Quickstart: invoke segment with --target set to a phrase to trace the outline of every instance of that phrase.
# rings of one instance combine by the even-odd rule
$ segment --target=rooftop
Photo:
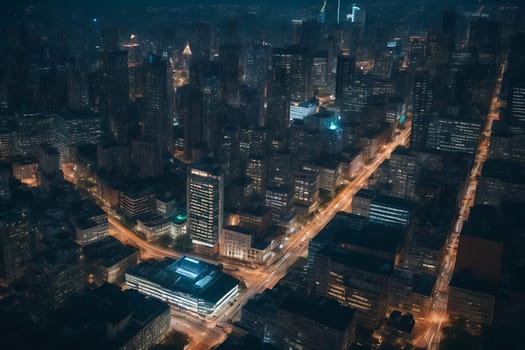
[[[334,261],[343,264],[343,265],[354,269],[361,270],[371,273],[385,276],[389,276],[392,271],[394,263],[394,259],[387,259],[378,257],[368,254],[352,251],[337,247],[330,246],[326,246],[319,251],[318,254],[330,257]]]
[[[95,261],[100,265],[104,267],[110,267],[137,252],[137,250],[131,246],[122,244],[116,239],[112,237],[106,237],[99,241],[84,247],[84,251],[88,259]]]
[[[190,294],[194,297],[210,302],[215,303],[220,300],[223,296],[237,285],[239,281],[233,277],[222,272],[219,267],[199,260],[185,256],[177,260],[167,259],[160,262],[143,262],[132,269],[128,273],[151,281],[158,284],[164,288],[171,290]]]
[[[336,301],[331,299],[321,297],[315,298],[305,298],[296,296],[294,297],[286,297],[279,307],[282,310],[319,323],[326,327],[342,331],[346,329],[352,324],[354,317],[355,309],[350,308],[343,306]]]

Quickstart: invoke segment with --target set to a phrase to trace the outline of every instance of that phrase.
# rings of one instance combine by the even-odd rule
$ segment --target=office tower
[[[88,109],[90,104],[89,91],[89,76],[87,71],[83,71],[80,67],[78,67],[74,64],[69,64],[67,67],[67,93],[68,107],[73,110],[83,111]]]
[[[201,108],[202,94],[200,90],[192,85],[186,85],[177,89],[176,94],[178,114],[182,117],[184,128],[184,160],[192,160],[198,157],[196,153],[197,149],[202,145],[204,134],[202,119],[202,112]]]
[[[190,84],[195,86],[201,88],[205,81],[209,79],[211,80],[215,79],[219,80],[221,66],[220,62],[201,59],[192,58],[190,65]]]
[[[323,32],[321,27],[318,22],[314,21],[303,21],[299,29],[299,46],[310,49],[312,51],[318,48],[321,41],[322,43],[322,36]]]
[[[388,196],[376,196],[370,203],[370,209],[369,213],[370,217],[370,222],[396,227],[408,227],[414,213],[415,203],[411,201],[399,198]]]
[[[408,49],[408,54],[407,63],[409,68],[413,70],[424,66],[425,62],[425,56],[426,58],[425,51],[426,43],[424,38],[420,36],[410,36],[409,40]]]
[[[440,32],[430,30],[427,31],[426,46],[425,53],[427,61],[430,66],[436,66],[439,64],[443,64],[447,63],[451,52],[450,41],[450,35]]]
[[[246,66],[245,70],[246,82],[249,86],[256,88],[261,92],[266,85],[269,76],[269,70],[271,67],[271,47],[268,45],[250,45],[246,51]]]
[[[495,301],[502,277],[504,243],[500,228],[502,224],[502,218],[498,208],[490,206],[476,206],[471,209],[468,221],[464,224],[459,241],[456,264],[450,286],[447,311],[452,319],[462,317],[466,319],[468,329],[475,334],[480,334],[483,328],[492,325],[494,315]]]
[[[479,63],[486,64],[495,63],[497,54],[500,47],[501,33],[501,24],[494,20],[487,18],[479,17],[477,18],[473,18],[470,24],[468,41],[470,46],[474,49],[477,54],[477,59]]]
[[[5,159],[11,157],[17,153],[16,146],[17,141],[15,129],[7,126],[0,128],[0,159]]]
[[[100,116],[92,113],[70,112],[65,112],[56,116],[57,136],[56,135],[57,147],[59,150],[61,163],[72,161],[72,151],[75,146],[86,144],[97,144],[101,139],[102,134],[101,125],[101,120]]]
[[[210,55],[210,51],[211,39],[212,35],[210,25],[209,23],[201,22],[194,22],[191,26],[191,37],[190,41],[192,44],[192,57],[194,58],[208,60]]]
[[[267,160],[262,157],[258,156],[249,157],[247,161],[245,175],[252,179],[253,192],[263,196],[266,188],[267,180]]]
[[[193,165],[188,169],[187,182],[187,204],[188,230],[192,240],[195,249],[211,255],[217,254],[218,248],[219,234],[222,229],[223,223],[224,179],[221,167],[207,165]]]
[[[341,108],[341,112],[346,115],[346,118],[350,118],[353,120],[362,118],[362,113],[367,103],[367,99],[372,91],[366,76],[362,74],[355,74],[348,85],[343,88]]]
[[[0,161],[0,202],[3,201],[7,201],[11,199],[12,198],[11,193],[10,183],[11,177],[11,169],[9,163]]]
[[[218,123],[222,105],[222,93],[219,80],[215,77],[203,79],[201,86],[202,100],[202,111],[201,109],[204,136],[203,138],[203,142],[208,151],[214,152],[216,150],[217,142]]]
[[[355,335],[356,315],[355,317],[356,310],[341,305],[336,301],[325,298],[312,298],[289,296],[280,303],[276,313],[276,328],[273,340],[280,349],[295,348],[300,344],[301,348],[305,350],[341,350],[348,349],[354,341]]]
[[[186,42],[185,46],[182,52],[181,62],[181,66],[182,70],[186,73],[187,76],[189,76],[190,70],[190,65],[192,58],[192,50],[191,50],[189,42]]]
[[[313,56],[312,73],[312,85],[314,89],[314,94],[319,90],[326,91],[329,78],[329,73],[328,54],[325,50],[320,52],[316,52]]]
[[[481,122],[477,121],[459,120],[454,117],[448,116],[439,117],[435,116],[430,118],[428,126],[427,135],[426,148],[448,152],[453,152],[474,154],[477,148],[481,130]]]
[[[131,146],[131,162],[138,177],[141,178],[157,178],[161,176],[163,168],[161,150],[160,152],[159,142],[157,138],[150,136],[144,136],[133,140]]]
[[[128,176],[130,171],[130,150],[128,146],[124,146],[116,144],[108,143],[101,143],[97,145],[97,165],[103,170],[107,172],[116,174],[119,176]]]
[[[409,313],[414,316],[417,322],[425,322],[431,311],[431,309],[436,281],[435,276],[415,272],[408,269],[395,268],[392,275],[388,298],[388,307],[389,313],[395,310]]]
[[[513,134],[525,134],[525,49],[525,34],[517,34],[511,38],[511,42],[508,63],[508,70],[504,78],[505,83],[508,83],[507,108],[506,117],[508,126]]]
[[[144,61],[144,96],[142,100],[143,108],[141,118],[142,135],[154,137],[158,138],[159,146],[162,152],[169,152],[172,148],[172,123],[169,117],[169,88],[168,67],[167,60],[157,55],[150,54]]]
[[[380,181],[386,186],[385,192],[392,196],[412,200],[417,200],[416,187],[416,182],[419,172],[419,168],[416,157],[407,151],[401,150],[396,150],[391,156],[390,160],[387,161],[384,166],[386,171],[385,178]]]
[[[307,215],[311,213],[317,209],[319,204],[319,173],[315,168],[310,170],[303,170],[299,171],[294,174],[294,204],[295,210],[298,214]]]
[[[308,282],[311,289],[315,294],[334,299],[343,305],[357,309],[356,317],[358,324],[369,329],[373,329],[382,322],[386,311],[388,292],[393,265],[393,259],[387,259],[356,251],[347,250],[343,248],[327,245],[315,253],[312,266],[308,270]]]
[[[225,185],[228,184],[238,175],[240,165],[239,162],[239,129],[237,124],[224,123],[220,125],[217,142],[217,155],[216,160],[222,166]]]
[[[59,154],[58,149],[49,145],[45,145],[40,148],[39,161],[39,173],[40,185],[44,190],[49,191],[53,185],[63,180],[63,175],[59,167]]]
[[[38,238],[38,230],[33,220],[31,213],[20,210],[11,209],[3,212],[0,216],[0,278],[3,282],[8,284],[24,276],[27,270],[27,265],[36,253],[34,248],[35,242]]]
[[[428,127],[433,110],[434,104],[434,93],[431,78],[428,71],[421,71],[416,74],[414,85],[413,100],[413,119],[410,143],[410,148],[417,150],[423,150],[426,146],[427,141]]]
[[[51,308],[55,308],[65,303],[74,295],[80,292],[84,287],[86,283],[86,272],[85,257],[81,246],[69,240],[63,240],[58,243],[44,252],[31,262],[29,274],[31,287],[38,298],[38,302]]]
[[[313,96],[313,91],[311,83],[312,57],[309,49],[296,46],[291,46],[285,49],[279,48],[273,49],[273,63],[274,79],[277,80],[283,79],[288,90],[291,101],[301,102],[306,100]]]
[[[265,206],[272,208],[272,217],[274,220],[281,216],[285,216],[291,214],[294,198],[294,190],[293,186],[284,185],[276,187],[271,186],[267,187],[265,197]]]
[[[16,135],[16,148],[17,153],[22,155],[29,154],[38,155],[40,145],[45,144],[55,144],[56,140],[56,134],[55,117],[49,114],[35,113],[28,113],[23,112],[15,114],[15,119],[18,129]]]
[[[232,44],[228,45],[222,45],[219,50],[220,64],[220,76],[223,98],[226,103],[232,106],[238,106],[239,102],[239,83],[241,75],[241,46],[238,44]]]
[[[285,83],[284,81],[274,81],[269,84],[268,90],[267,107],[266,125],[274,130],[277,138],[284,138],[290,125],[290,100]]]
[[[257,89],[246,86],[242,86],[239,90],[239,99],[240,119],[242,127],[255,127],[264,125],[264,120],[262,114],[262,109],[261,98]]]
[[[292,172],[293,165],[292,164],[292,156],[288,153],[274,152],[271,156],[269,161],[268,176],[268,185],[275,187],[290,185],[293,181]]]
[[[100,83],[100,110],[105,119],[104,123],[105,133],[109,133],[112,137],[121,142],[125,142],[128,127],[127,123],[127,119],[122,113],[127,110],[129,95],[128,55],[126,51],[107,51],[103,53]]]

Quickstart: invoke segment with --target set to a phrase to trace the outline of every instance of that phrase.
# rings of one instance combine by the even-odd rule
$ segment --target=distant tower
[[[341,105],[343,101],[344,90],[349,88],[351,82],[355,72],[355,64],[356,62],[355,57],[347,55],[342,55],[337,58],[336,79],[336,84],[335,93],[336,103]]]
[[[182,53],[182,67],[183,69],[189,77],[190,64],[192,56],[192,52],[188,40]]]

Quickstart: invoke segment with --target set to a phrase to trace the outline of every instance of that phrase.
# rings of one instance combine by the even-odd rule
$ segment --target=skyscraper
[[[413,120],[410,143],[410,147],[416,150],[421,150],[425,148],[427,137],[430,118],[433,111],[434,98],[433,95],[433,89],[431,85],[431,78],[428,71],[417,72],[415,79],[413,99]]]
[[[273,49],[273,63],[274,79],[277,80],[283,79],[289,90],[290,100],[300,102],[307,100],[312,96],[313,92],[311,84],[312,54],[310,50],[299,46],[291,46],[285,49],[279,48]]]
[[[177,107],[178,114],[180,115],[184,125],[184,160],[190,160],[194,159],[194,151],[202,144],[204,132],[203,131],[201,107],[201,93],[198,88],[190,84],[188,84],[177,89],[176,93]]]
[[[219,55],[221,60],[220,69],[220,74],[221,84],[223,91],[223,97],[225,102],[233,106],[237,106],[239,102],[239,81],[241,73],[240,69],[241,53],[241,46],[238,44],[221,45]]]
[[[145,78],[142,118],[142,135],[147,136],[156,137],[163,152],[171,151],[172,145],[172,123],[169,117],[169,94],[168,61],[157,55],[149,54],[144,63],[144,80]]]
[[[353,78],[355,70],[355,57],[351,56],[346,56],[342,55],[337,58],[336,83],[336,88],[335,93],[336,103],[340,105],[342,104],[343,100],[344,89],[349,87]]]
[[[223,222],[224,181],[221,167],[204,164],[200,165],[193,165],[188,169],[187,182],[187,202],[188,230],[191,237],[194,248],[198,251],[211,255],[218,253],[219,234],[222,229]]]

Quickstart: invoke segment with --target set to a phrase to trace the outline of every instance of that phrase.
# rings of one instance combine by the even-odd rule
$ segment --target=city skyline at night
[[[469,350],[522,348],[525,310],[525,48],[525,6],[519,0],[296,0],[96,1],[88,2],[23,0],[9,3],[1,14],[0,39],[0,333],[5,349],[108,349],[180,350],[276,349],[297,350]]]

